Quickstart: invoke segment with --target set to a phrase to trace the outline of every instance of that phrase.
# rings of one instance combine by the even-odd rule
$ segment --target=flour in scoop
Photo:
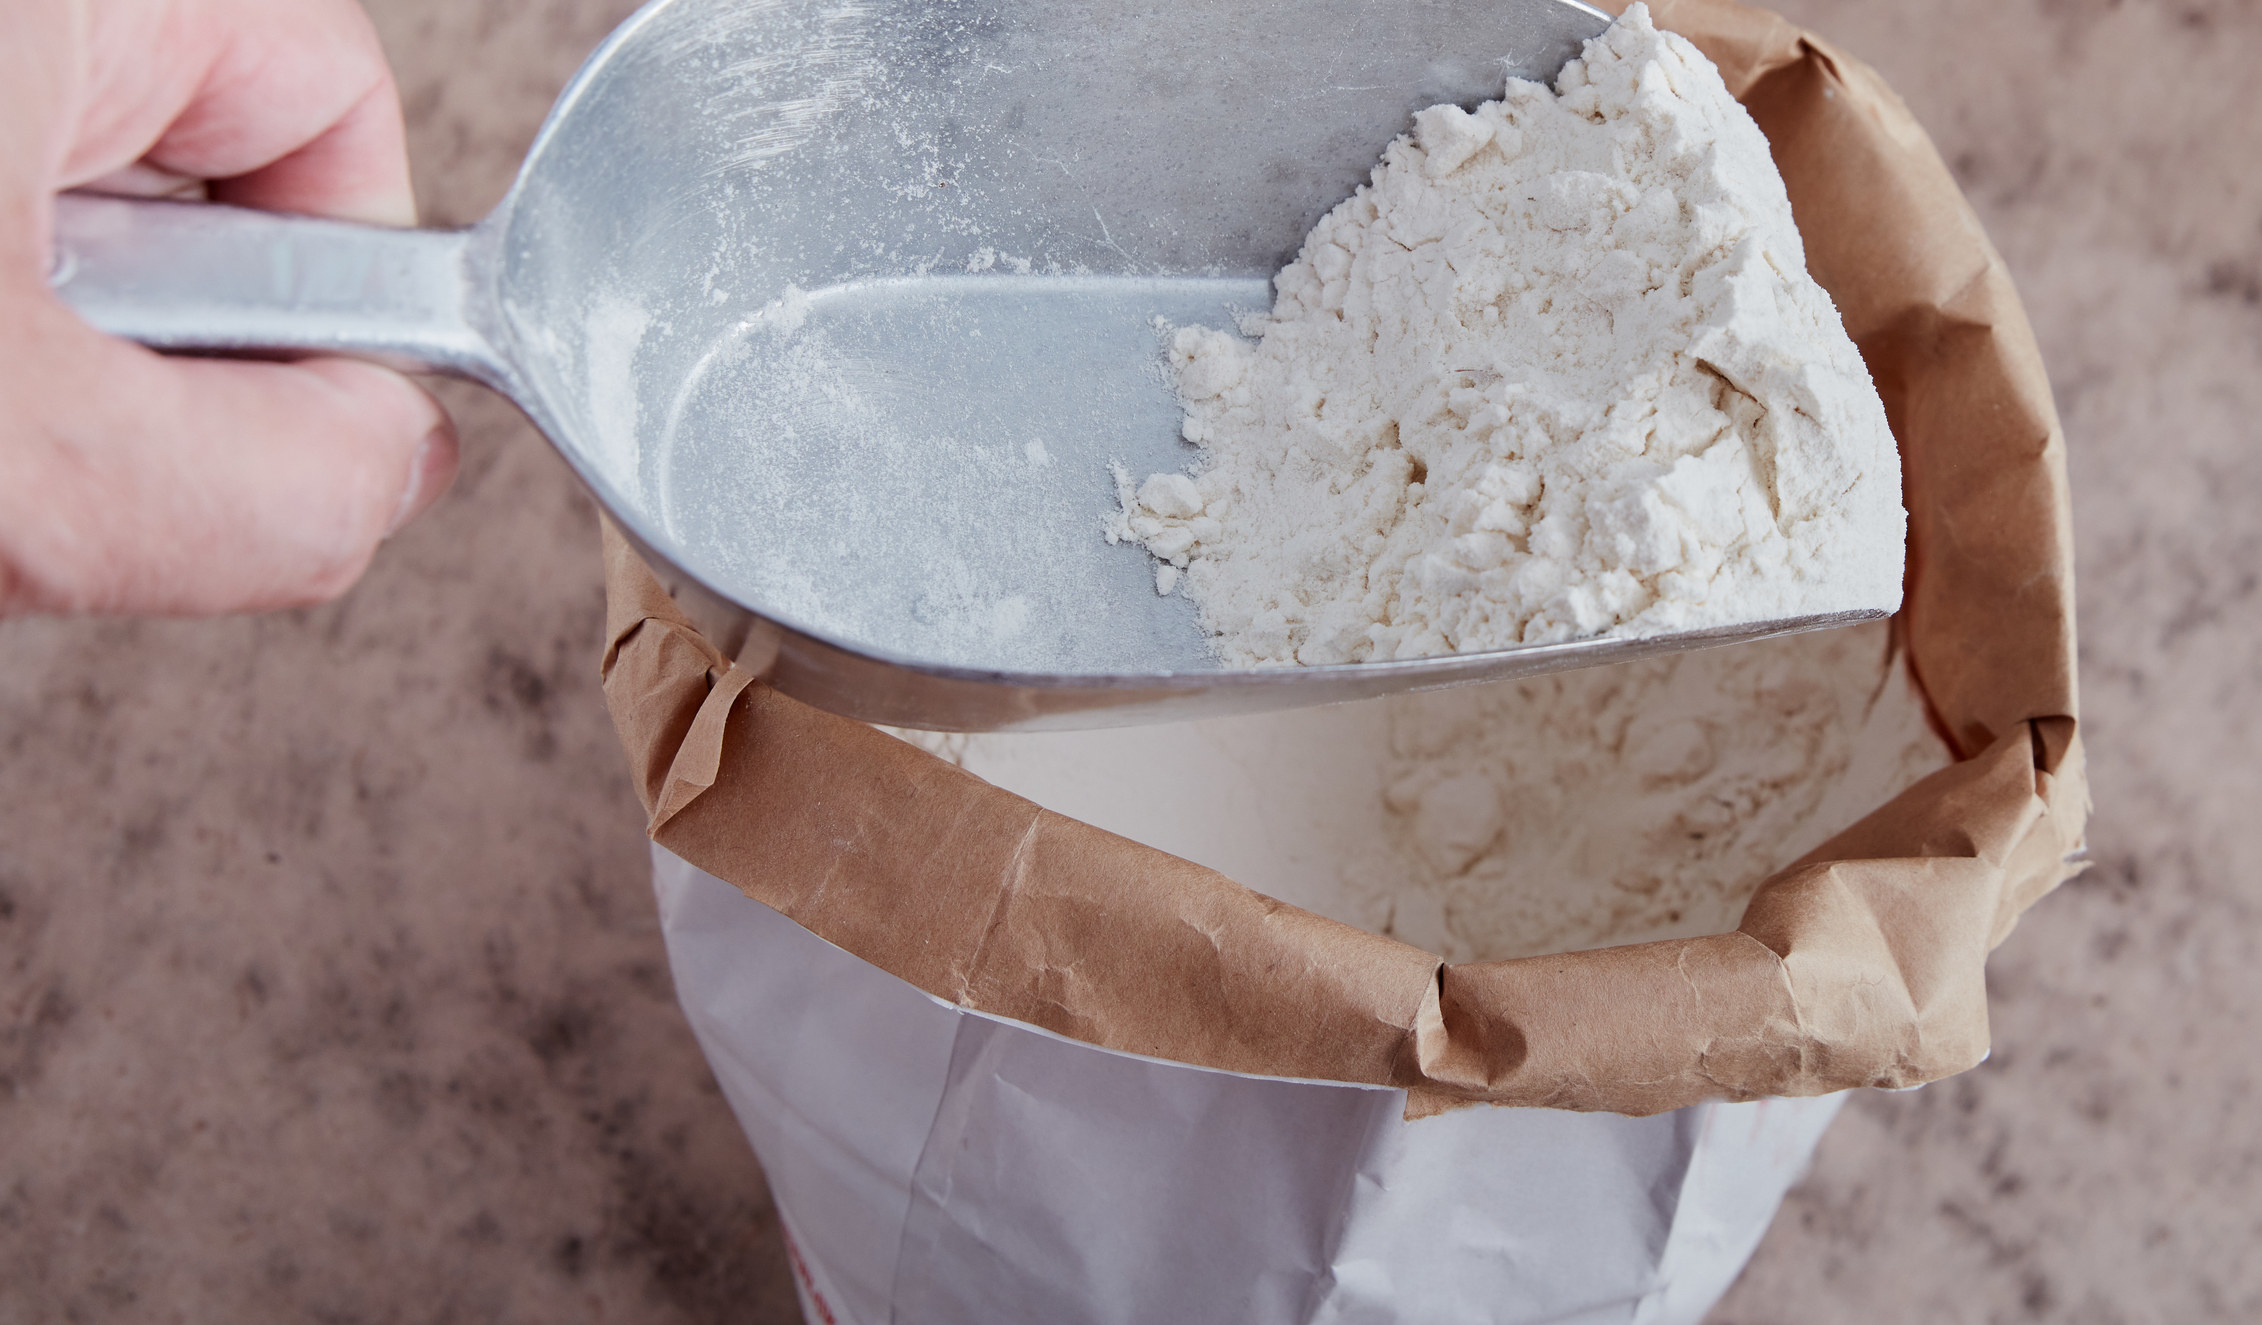
[[[1705,57],[1635,4],[1549,87],[1521,80],[1471,114],[1448,104],[1421,111],[1357,194],[1323,218],[1275,282],[1275,307],[1235,333],[1181,327],[1168,346],[1188,439],[1202,449],[1190,472],[1118,478],[1122,501],[1108,537],[1139,542],[1158,560],[1157,589],[1190,593],[1224,660],[1241,667],[1399,659],[1610,634],[1640,635],[1899,604],[1905,527],[1898,458],[1877,393],[1829,298],[1806,272],[1803,245],[1765,139]]]

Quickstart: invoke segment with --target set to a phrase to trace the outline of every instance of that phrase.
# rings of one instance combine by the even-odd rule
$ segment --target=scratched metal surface
[[[1268,281],[1317,217],[1349,195],[1416,108],[1498,96],[1508,75],[1549,77],[1605,19],[1564,0],[1500,4],[1171,0],[1147,5],[990,0],[735,4],[675,0],[645,9],[592,61],[531,153],[523,181],[492,220],[507,348],[528,406],[636,538],[698,583],[789,631],[779,688],[855,716],[935,727],[1105,721],[1110,707],[1153,721],[1166,691],[1214,711],[1327,701],[1411,685],[1617,659],[1617,643],[1407,669],[1183,679],[1220,670],[1186,598],[1157,596],[1144,551],[1100,538],[1118,464],[1141,477],[1191,460],[1163,374],[1158,324],[1221,324],[1270,304]],[[1011,692],[1006,702],[919,689],[930,667]]]

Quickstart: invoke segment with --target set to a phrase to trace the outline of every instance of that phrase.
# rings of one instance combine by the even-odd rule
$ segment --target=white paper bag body
[[[950,1006],[828,943],[709,875],[655,848],[655,884],[679,1000],[761,1162],[785,1225],[808,1320],[833,1325],[919,1325],[1438,1322],[1664,1325],[1699,1321],[1747,1259],[1840,1104],[1839,1098],[1700,1106],[1648,1119],[1481,1106],[1407,1123],[1398,1090],[1244,1076],[1116,1053]]]

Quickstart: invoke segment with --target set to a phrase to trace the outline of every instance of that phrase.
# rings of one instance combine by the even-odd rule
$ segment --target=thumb
[[[359,578],[381,540],[437,497],[455,473],[456,437],[446,414],[431,396],[396,372],[334,358],[273,363],[165,357],[100,335],[63,313],[29,355],[13,357],[0,374],[17,380],[0,394],[32,405],[0,429],[29,433],[0,446],[0,459],[23,472],[0,475],[0,609],[197,615],[301,605],[334,598]]]

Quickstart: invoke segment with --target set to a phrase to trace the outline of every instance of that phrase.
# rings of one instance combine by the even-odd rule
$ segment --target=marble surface
[[[756,1168],[675,1010],[652,916],[638,816],[593,680],[601,612],[591,506],[511,408],[470,388],[447,388],[468,440],[458,491],[382,554],[368,582],[337,606],[246,621],[0,623],[0,1321],[791,1321],[796,1315],[776,1223]],[[2079,521],[2085,717],[2097,804],[2093,871],[2036,910],[1994,960],[1995,1059],[1952,1083],[1854,1101],[1716,1322],[1737,1325],[1888,1321],[2202,1322],[2262,1319],[2262,1126],[2254,1103],[2262,771],[2257,741],[2262,571],[2262,232],[2262,10],[2249,0],[2139,6],[2108,0],[2008,0],[1998,5],[1800,0],[1786,10],[1882,68],[1936,136],[2022,284],[2066,415]],[[369,0],[402,78],[427,216],[468,222],[496,199],[558,85],[628,5],[620,0]]]

